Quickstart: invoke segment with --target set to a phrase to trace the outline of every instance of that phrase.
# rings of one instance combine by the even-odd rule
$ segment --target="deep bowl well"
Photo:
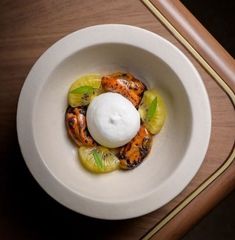
[[[163,38],[151,32],[133,26],[110,24],[90,27],[75,32],[61,39],[46,51],[33,66],[25,82],[19,99],[17,115],[17,127],[20,146],[27,165],[35,178],[48,194],[67,207],[83,214],[94,217],[108,219],[123,219],[139,216],[155,210],[165,204],[181,192],[194,176],[203,161],[208,145],[210,135],[211,123],[210,107],[207,94],[201,78],[192,64],[180,50]],[[148,88],[156,88],[164,98],[167,106],[167,120],[160,134],[155,136],[151,152],[139,167],[131,171],[117,171],[107,174],[98,175],[90,173],[83,168],[78,159],[77,149],[68,138],[64,121],[64,116],[67,105],[67,93],[71,83],[81,75],[93,72],[104,74],[111,73],[117,71],[123,71],[132,73],[146,84]]]

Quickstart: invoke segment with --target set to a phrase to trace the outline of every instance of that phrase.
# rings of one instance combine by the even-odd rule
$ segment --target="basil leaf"
[[[103,165],[102,157],[100,153],[95,150],[92,152],[92,153],[95,160],[96,164],[99,168],[103,169],[104,166]]]
[[[90,86],[82,86],[80,87],[79,87],[71,91],[70,92],[70,93],[75,94],[82,94],[89,93],[93,92],[94,88]]]
[[[157,97],[155,97],[153,101],[151,103],[147,112],[147,113],[146,117],[148,121],[150,121],[154,115],[157,109]]]

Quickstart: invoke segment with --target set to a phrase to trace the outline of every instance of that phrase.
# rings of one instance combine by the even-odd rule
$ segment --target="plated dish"
[[[203,161],[209,141],[211,126],[210,104],[204,85],[197,71],[185,55],[171,43],[156,34],[133,26],[114,24],[89,27],[70,34],[57,42],[46,51],[36,62],[29,73],[22,89],[18,103],[17,116],[17,131],[22,154],[31,173],[46,192],[63,205],[79,213],[93,217],[105,219],[125,219],[140,216],[161,207],[180,193],[187,185],[196,173]],[[113,171],[107,174],[95,174],[85,169],[81,163],[76,145],[72,144],[65,126],[65,113],[68,107],[68,92],[74,80],[89,73],[97,73],[104,77],[116,72],[130,73],[144,84],[148,90],[156,90],[163,100],[167,110],[167,116],[160,132],[152,138],[150,151],[141,165],[133,170],[123,171]],[[105,100],[110,104],[102,104],[103,100],[98,98],[104,94],[100,94],[93,99],[90,104],[91,110],[85,114],[91,116],[87,123],[90,127],[89,132],[93,134],[93,141],[102,140],[102,145],[113,148],[106,143],[127,144],[132,139],[141,124],[136,119],[136,97],[131,101],[121,94],[108,91],[106,94],[117,94],[119,100],[114,102]],[[101,116],[92,117],[97,106],[101,109],[106,105],[112,110],[114,106],[119,109],[119,104],[114,104],[121,101],[132,104],[120,112],[127,111],[130,115],[125,121],[125,136],[120,133],[119,137],[113,135],[113,130],[102,132],[101,124],[104,119],[104,113],[109,111],[102,110]],[[147,116],[145,103],[143,105],[143,113],[138,109],[138,114]],[[118,113],[110,122],[115,122],[119,117]],[[150,133],[152,125],[144,124]],[[128,121],[133,118],[133,126]],[[146,97],[144,93],[140,103]],[[90,152],[82,151],[86,156]],[[84,114],[80,111],[82,119]]]
[[[166,108],[161,96],[154,89],[148,90],[144,83],[139,80],[130,73],[124,73],[118,72],[103,76],[96,74],[91,74],[85,75],[76,80],[71,86],[68,92],[68,107],[65,114],[65,120],[68,134],[78,148],[79,158],[84,167],[91,172],[96,173],[105,173],[113,171],[117,169],[131,170],[139,166],[151,151],[153,135],[159,133],[164,123],[166,115]]]

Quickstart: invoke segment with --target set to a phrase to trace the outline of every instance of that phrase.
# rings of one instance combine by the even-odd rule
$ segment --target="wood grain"
[[[161,11],[163,15],[173,23],[174,27],[188,40],[201,55],[218,73],[233,89],[235,92],[235,62],[233,58],[227,52],[205,28],[201,24],[184,6],[180,1],[162,0],[153,0],[154,5]]]
[[[151,238],[155,240],[168,239],[173,240],[180,239],[185,233],[189,229],[201,219],[205,215],[223,199],[225,195],[229,194],[234,189],[235,185],[235,162],[219,179],[218,179],[211,185],[209,189],[207,189],[202,193],[190,204],[181,212],[170,222],[168,223],[167,227],[163,228],[156,234]]]
[[[144,235],[224,162],[230,151],[234,142],[235,124],[235,116],[233,107],[226,95],[218,86],[211,77],[167,30],[144,6],[141,2],[136,0],[116,1],[93,0],[95,1],[71,0],[48,1],[44,0],[35,1],[27,0],[15,1],[5,0],[0,2],[0,53],[0,78],[0,144],[1,162],[0,175],[1,179],[0,186],[0,239],[51,239],[65,237],[69,239],[81,238],[110,239],[139,239]],[[147,215],[133,219],[121,221],[106,221],[89,218],[73,212],[63,207],[47,195],[37,184],[25,166],[17,141],[15,124],[17,103],[21,88],[28,72],[36,60],[49,46],[62,37],[71,32],[84,27],[103,23],[123,23],[138,26],[153,31],[169,40],[186,54],[198,70],[204,82],[209,95],[212,111],[212,133],[209,148],[205,159],[197,175],[182,193],[165,206]],[[165,228],[161,232],[158,239],[176,239],[186,231],[215,204],[234,188],[234,174],[235,168],[234,163],[228,171],[199,197],[192,202],[186,209]]]

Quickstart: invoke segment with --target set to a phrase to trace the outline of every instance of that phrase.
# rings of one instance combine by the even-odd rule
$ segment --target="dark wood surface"
[[[235,89],[235,64],[234,60],[231,56],[219,43],[201,24],[197,19],[193,17],[191,13],[185,8],[185,6],[178,1],[162,0],[153,0],[152,2],[159,8],[165,17],[167,17],[174,26],[185,38],[200,54],[209,64],[227,83]]]
[[[0,239],[55,239],[63,236],[67,239],[81,239],[85,238],[106,239],[138,239],[142,237],[224,162],[230,151],[234,142],[235,124],[234,109],[226,95],[215,82],[211,76],[207,73],[174,37],[145,7],[140,1],[133,0],[119,1],[106,1],[102,0],[88,1],[79,0],[75,1],[70,0],[50,1],[43,0],[37,1],[24,0],[14,1],[9,1],[0,2],[0,60],[0,144],[1,162],[0,175],[1,179],[0,186]],[[40,188],[27,169],[21,154],[17,140],[16,127],[16,113],[17,103],[21,88],[28,72],[36,60],[49,46],[62,37],[71,32],[84,27],[102,23],[122,23],[134,25],[145,28],[165,37],[183,51],[190,59],[198,70],[203,79],[209,95],[213,114],[212,125],[212,134],[209,148],[204,162],[194,179],[182,193],[164,207],[149,214],[135,219],[120,221],[107,221],[94,219],[80,215],[65,208],[51,198]],[[189,229],[191,225],[234,188],[235,165],[233,164],[226,173],[194,201],[161,231],[155,239],[176,239]]]

